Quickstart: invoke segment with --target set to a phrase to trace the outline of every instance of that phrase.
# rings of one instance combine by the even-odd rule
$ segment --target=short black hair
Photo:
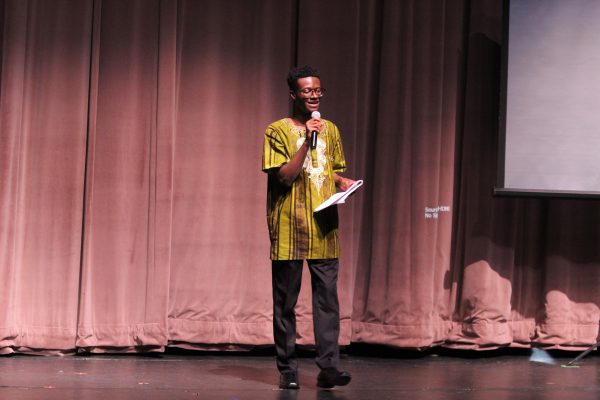
[[[288,73],[287,78],[287,82],[289,89],[293,91],[297,90],[297,83],[298,79],[308,77],[315,77],[320,78],[320,74],[318,70],[308,65],[303,65],[305,66],[291,68]]]

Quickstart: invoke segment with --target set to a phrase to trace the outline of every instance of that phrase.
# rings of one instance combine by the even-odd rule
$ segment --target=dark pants
[[[325,260],[307,260],[311,276],[313,318],[314,330],[317,353],[316,363],[322,369],[332,367],[338,368],[339,358],[339,349],[338,345],[339,331],[339,306],[337,293],[338,259],[327,259]],[[277,356],[277,367],[281,373],[297,371],[297,362],[295,354],[296,328],[296,321],[295,308],[300,290],[302,275],[303,260],[273,260],[272,264],[273,316],[274,337]]]

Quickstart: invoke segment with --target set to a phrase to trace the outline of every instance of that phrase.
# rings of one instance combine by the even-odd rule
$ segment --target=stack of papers
[[[363,180],[357,180],[345,191],[337,193],[333,195],[320,205],[314,210],[315,213],[321,211],[330,206],[336,204],[340,204],[345,203],[346,199],[354,192],[363,185]]]

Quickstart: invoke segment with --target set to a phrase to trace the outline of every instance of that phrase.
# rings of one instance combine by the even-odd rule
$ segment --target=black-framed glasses
[[[298,90],[298,92],[305,96],[310,96],[313,94],[317,96],[317,97],[321,97],[323,96],[325,92],[325,88],[319,87],[315,88],[305,88],[301,90]]]

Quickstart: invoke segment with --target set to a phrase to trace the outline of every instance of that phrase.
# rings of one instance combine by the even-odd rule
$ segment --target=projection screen
[[[505,8],[505,31],[503,52],[501,109],[500,114],[500,145],[498,182],[495,194],[565,196],[600,196],[600,0],[509,0]]]

